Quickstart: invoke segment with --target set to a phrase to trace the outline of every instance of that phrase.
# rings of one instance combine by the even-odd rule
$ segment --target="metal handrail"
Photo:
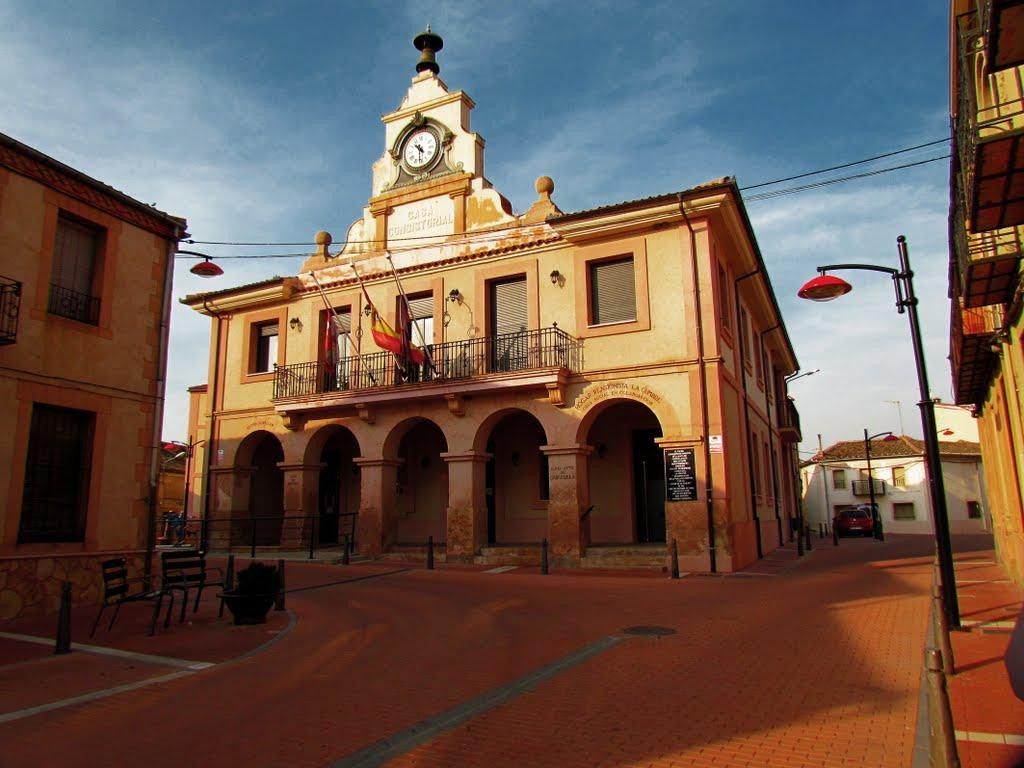
[[[93,325],[99,325],[99,313],[100,299],[56,284],[51,283],[49,292],[48,313]]]
[[[557,327],[551,327],[485,337],[447,342],[426,347],[429,362],[400,366],[391,352],[380,352],[344,358],[332,366],[322,361],[308,362],[275,367],[273,399],[277,400],[331,392],[407,386],[433,381],[459,380],[500,373],[550,368],[560,368],[575,373],[582,369],[582,342]]]

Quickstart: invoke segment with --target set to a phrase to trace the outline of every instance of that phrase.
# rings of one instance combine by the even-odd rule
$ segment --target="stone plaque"
[[[454,234],[455,201],[449,196],[441,196],[395,207],[388,216],[387,229],[388,242],[395,240],[397,244],[404,240]]]
[[[694,501],[698,500],[695,470],[695,453],[693,448],[679,448],[665,450],[666,501]]]

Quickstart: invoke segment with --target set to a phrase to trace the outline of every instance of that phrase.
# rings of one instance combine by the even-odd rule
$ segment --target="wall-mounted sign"
[[[693,448],[679,448],[665,450],[666,501],[696,501],[698,497],[694,460],[695,453]]]
[[[709,445],[709,449],[711,453],[723,453],[723,436],[719,434],[717,435],[709,435],[708,439]]]

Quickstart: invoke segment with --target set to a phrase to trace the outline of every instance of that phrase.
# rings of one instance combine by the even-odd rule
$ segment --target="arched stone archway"
[[[356,459],[362,454],[357,437],[345,426],[334,424],[324,426],[313,435],[307,446],[304,458],[305,466],[320,467],[316,480],[316,507],[308,513],[317,515],[314,536],[321,547],[335,546],[354,541],[355,527],[360,501],[360,470]]]
[[[257,546],[275,546],[280,544],[283,518],[283,504],[284,490],[283,475],[279,465],[284,460],[284,452],[280,441],[272,433],[261,430],[246,436],[239,445],[235,461],[236,472],[248,472],[248,497],[244,505],[237,505],[233,511],[232,542],[255,542]]]
[[[446,542],[446,513],[448,502],[448,472],[442,457],[449,447],[442,429],[432,421],[421,417],[402,422],[393,429],[384,442],[383,453],[385,460],[395,459],[395,516],[391,537],[385,532],[385,540],[390,539],[397,545],[422,546],[431,535],[436,545]]]
[[[594,449],[589,458],[589,488],[593,509],[588,517],[590,542],[595,545],[606,544],[663,543],[666,539],[664,460],[662,448],[655,441],[664,435],[659,418],[650,407],[634,400],[624,398],[601,402],[590,411],[581,426],[580,441]]]
[[[496,412],[482,422],[473,444],[490,456],[485,464],[486,540],[488,545],[513,545],[538,543],[547,536],[547,514],[550,491],[548,472],[548,457],[540,449],[549,442],[543,426],[533,414],[521,409],[513,408]]]

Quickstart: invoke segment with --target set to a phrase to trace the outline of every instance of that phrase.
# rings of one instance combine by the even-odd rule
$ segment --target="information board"
[[[694,460],[695,454],[693,447],[665,450],[666,501],[694,501],[698,499]]]

